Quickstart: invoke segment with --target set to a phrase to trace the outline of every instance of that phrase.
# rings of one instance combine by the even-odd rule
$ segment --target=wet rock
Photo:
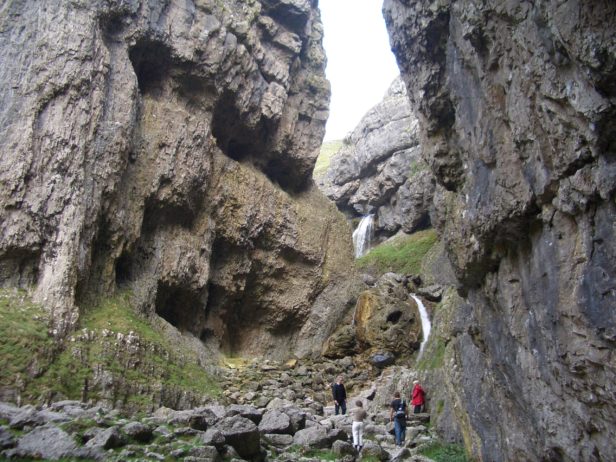
[[[417,288],[416,293],[420,296],[430,301],[434,302],[438,302],[442,299],[443,291],[443,287],[439,285],[429,285],[431,286],[421,287]]]
[[[381,369],[394,363],[395,361],[395,356],[389,352],[381,353],[376,354],[371,357],[371,363],[375,366]]]

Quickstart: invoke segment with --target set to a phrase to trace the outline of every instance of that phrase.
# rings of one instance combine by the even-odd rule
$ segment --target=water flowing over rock
[[[164,0],[42,2],[27,0],[4,3],[0,16],[0,82],[0,149],[0,285],[35,288],[36,298],[52,313],[55,332],[63,335],[76,325],[81,308],[92,298],[125,289],[131,291],[139,311],[231,352],[270,353],[275,356],[312,353],[338,322],[347,300],[348,279],[339,278],[353,265],[349,229],[344,220],[310,184],[310,176],[324,132],[328,111],[329,85],[324,76],[325,58],[321,44],[322,32],[316,1],[294,0],[172,2]]]
[[[402,78],[397,78],[392,84],[383,99],[366,114],[352,133],[345,138],[342,147],[332,160],[324,176],[315,179],[319,187],[342,211],[351,216],[375,215],[375,231],[380,235],[391,236],[401,229],[407,234],[430,225],[429,211],[432,203],[433,177],[422,158],[418,135],[417,119],[410,105]]]
[[[369,250],[373,235],[373,231],[374,215],[368,215],[363,217],[354,231],[352,235],[356,258],[363,256]]]
[[[391,40],[412,104],[418,111],[423,156],[437,178],[434,219],[453,262],[460,288],[448,348],[455,352],[457,368],[448,368],[447,387],[462,396],[452,397],[457,422],[470,450],[482,460],[613,460],[613,429],[616,424],[616,355],[616,249],[615,245],[616,135],[616,30],[613,24],[616,8],[614,2],[554,1],[528,2],[421,1],[385,0],[384,9]]]

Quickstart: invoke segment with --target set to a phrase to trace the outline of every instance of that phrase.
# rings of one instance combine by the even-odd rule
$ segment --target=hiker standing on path
[[[405,439],[406,427],[406,418],[408,413],[406,404],[397,390],[394,394],[394,398],[391,403],[390,408],[390,421],[394,422],[395,441],[397,446],[402,446]]]
[[[338,376],[335,383],[333,384],[332,389],[333,398],[335,403],[335,415],[338,415],[340,410],[342,415],[346,414],[346,400],[347,396],[345,386],[344,388],[343,380],[342,376]]]
[[[367,416],[367,413],[363,407],[363,404],[361,400],[357,400],[355,404],[357,407],[352,410],[351,413],[353,422],[352,423],[352,427],[353,443],[354,447],[357,451],[361,451],[363,444],[363,434],[364,420]]]
[[[415,379],[414,386],[412,392],[412,399],[411,403],[414,407],[413,413],[416,414],[420,413],[425,404],[425,392],[421,386],[419,381]]]

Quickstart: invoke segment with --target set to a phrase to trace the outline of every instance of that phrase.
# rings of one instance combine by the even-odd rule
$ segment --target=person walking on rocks
[[[390,408],[390,421],[393,421],[394,425],[395,441],[397,446],[402,446],[405,439],[406,427],[406,420],[408,412],[405,401],[401,397],[400,392],[396,391],[394,394],[394,398],[391,403]]]
[[[412,399],[411,403],[414,407],[413,413],[416,414],[421,413],[425,404],[425,392],[421,386],[419,381],[415,379],[411,397]]]
[[[363,434],[364,420],[367,416],[367,413],[363,407],[363,404],[361,400],[356,400],[356,407],[351,412],[353,422],[352,423],[352,427],[353,443],[354,447],[357,451],[361,451],[363,444]]]
[[[333,398],[335,403],[335,415],[341,414],[346,414],[346,398],[347,398],[345,386],[344,385],[342,376],[338,376],[335,383],[333,384],[332,389]]]

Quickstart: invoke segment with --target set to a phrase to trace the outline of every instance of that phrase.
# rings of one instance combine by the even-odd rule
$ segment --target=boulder
[[[315,425],[315,426],[306,428],[297,432],[293,437],[293,443],[301,446],[318,449],[330,448],[332,442],[326,428],[320,425]]]
[[[351,443],[345,441],[339,440],[335,440],[332,446],[332,451],[338,456],[343,457],[349,455],[354,456],[357,452]]]
[[[291,421],[288,415],[278,410],[274,409],[266,412],[265,413],[258,427],[261,434],[269,433],[288,434],[292,434],[292,428]]]
[[[69,434],[52,424],[47,424],[36,428],[19,438],[16,448],[8,450],[6,454],[10,457],[38,458],[53,460],[71,456],[77,448],[75,441]]]
[[[252,420],[255,424],[259,425],[264,413],[263,409],[259,409],[253,406],[247,405],[241,405],[235,404],[228,407],[228,413],[230,412],[241,415],[241,416]]]
[[[250,458],[258,454],[260,450],[260,437],[259,430],[255,423],[248,419],[240,416],[234,416],[225,418],[216,424],[216,427],[223,435],[227,444],[233,447],[242,458]]]
[[[395,357],[392,353],[388,352],[378,353],[371,356],[370,360],[373,365],[381,369],[394,363],[395,361]]]
[[[264,441],[274,447],[282,449],[288,447],[292,445],[294,440],[293,436],[288,434],[263,434],[262,437]]]
[[[116,426],[101,430],[99,430],[92,438],[88,440],[85,446],[89,448],[101,448],[105,450],[110,449],[118,448],[125,444],[124,438]]]
[[[153,437],[153,431],[151,427],[139,422],[129,422],[121,428],[122,432],[132,439],[138,442],[143,443],[147,443],[151,441]]]
[[[2,450],[14,447],[16,443],[15,439],[6,426],[0,426],[0,450]]]

